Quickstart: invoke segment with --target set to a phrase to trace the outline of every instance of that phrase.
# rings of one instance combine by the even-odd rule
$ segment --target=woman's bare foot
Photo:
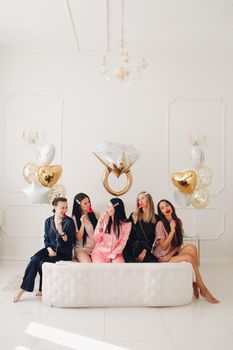
[[[18,302],[25,290],[24,290],[20,288],[16,293],[13,299],[14,304],[15,303]]]
[[[40,291],[38,291],[38,293],[37,291],[35,295],[38,296],[42,296],[42,292]]]
[[[193,282],[193,291],[195,298],[197,298],[198,300],[199,296],[199,288],[196,282]]]
[[[201,296],[205,298],[209,303],[213,303],[214,304],[220,303],[220,301],[215,298],[209,291],[210,290],[206,289],[204,290],[200,290],[200,292]]]

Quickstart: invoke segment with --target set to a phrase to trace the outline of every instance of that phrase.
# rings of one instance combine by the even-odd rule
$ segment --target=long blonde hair
[[[154,225],[157,221],[157,219],[155,214],[155,210],[154,203],[152,197],[148,192],[144,191],[138,193],[137,197],[136,206],[138,208],[139,216],[139,220],[143,220],[143,212],[142,208],[139,208],[139,201],[138,197],[142,194],[147,198],[147,206],[146,213],[145,213],[147,217],[146,220],[143,221],[148,222],[152,222]]]

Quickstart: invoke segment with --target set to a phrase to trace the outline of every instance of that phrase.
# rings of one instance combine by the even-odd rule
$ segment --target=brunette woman
[[[93,238],[95,228],[97,224],[97,220],[99,217],[99,215],[91,209],[91,202],[89,196],[84,193],[78,193],[74,198],[72,214],[75,223],[76,229],[76,242],[74,251],[76,259],[80,262],[88,263],[92,262],[91,257],[92,251],[94,247],[94,236]]]
[[[195,245],[191,244],[183,245],[183,229],[181,220],[177,217],[174,206],[167,200],[163,199],[158,204],[157,208],[160,220],[157,225],[156,230],[156,243],[153,251],[156,257],[162,262],[189,262],[192,264],[196,277],[196,281],[193,285],[194,289],[194,294],[198,299],[200,293],[208,302],[213,303],[220,303],[210,292],[205,285],[203,281],[200,273],[198,267],[198,258],[197,249]]]
[[[122,252],[125,246],[128,239],[131,228],[131,222],[127,221],[124,204],[122,200],[118,198],[112,198],[108,204],[106,211],[100,218],[94,233],[95,246],[92,252],[92,259],[93,263],[99,262],[114,263],[124,263],[124,260]]]

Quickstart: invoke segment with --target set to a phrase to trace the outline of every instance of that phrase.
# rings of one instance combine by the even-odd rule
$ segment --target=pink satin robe
[[[91,258],[93,262],[111,262],[113,263],[124,262],[124,260],[122,252],[126,244],[131,230],[131,226],[132,226],[131,222],[122,222],[120,225],[119,239],[115,236],[112,225],[110,234],[105,232],[108,221],[108,217],[103,226],[102,231],[98,221],[94,234],[94,238],[95,246],[92,252]]]

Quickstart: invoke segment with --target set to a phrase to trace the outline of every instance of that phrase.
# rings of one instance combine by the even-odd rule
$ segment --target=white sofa
[[[42,302],[47,305],[57,307],[140,307],[171,306],[184,305],[190,303],[192,299],[192,266],[188,263],[134,263],[112,264],[94,264],[71,262],[59,262],[55,264],[49,263],[43,263],[43,291]]]

